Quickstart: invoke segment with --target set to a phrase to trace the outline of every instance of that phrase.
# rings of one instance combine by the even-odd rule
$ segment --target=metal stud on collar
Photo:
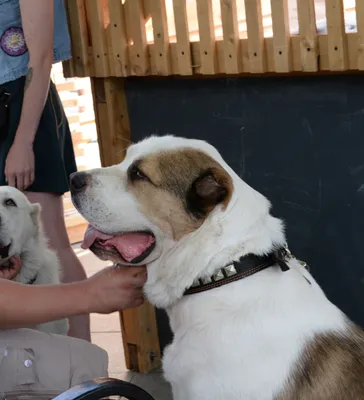
[[[222,271],[223,270],[219,270],[218,272],[213,275],[213,279],[215,282],[224,279],[224,275]]]
[[[216,282],[221,280],[235,275],[238,273],[236,270],[235,266],[233,264],[225,267],[221,269],[217,272],[211,277],[206,277],[198,279],[195,280],[190,288],[194,288],[202,286],[211,283]]]
[[[224,267],[223,270],[225,273],[227,277],[229,277],[237,274],[237,273],[236,269],[234,265],[231,265]]]

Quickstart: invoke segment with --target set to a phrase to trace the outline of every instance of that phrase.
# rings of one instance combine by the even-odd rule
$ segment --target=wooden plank
[[[263,17],[262,12],[261,1],[251,0],[245,0],[245,7],[247,30],[248,57],[249,71],[253,73],[263,73],[266,69],[266,57],[264,44],[264,40]]]
[[[96,78],[91,78],[91,84],[93,93],[94,105],[101,161],[103,167],[112,165],[121,162],[125,155],[125,151],[130,143],[130,126],[127,105],[124,88],[124,78],[108,78],[104,79]],[[135,370],[142,373],[146,373],[159,367],[161,358],[155,311],[151,305],[147,302],[138,308],[124,311],[120,314],[122,325],[122,337],[127,368]]]
[[[187,17],[187,13],[186,0],[173,0],[174,19],[175,23],[177,43],[177,57],[179,69],[178,73],[181,75],[192,75],[191,56],[190,44],[189,35],[189,30]]]
[[[213,16],[212,2],[209,0],[197,0],[197,10],[199,31],[200,41],[200,64],[199,73],[206,75],[213,75],[217,70],[216,54],[215,35]]]
[[[88,24],[91,34],[94,76],[99,77],[105,77],[109,76],[110,72],[108,56],[108,50],[104,17],[104,9],[106,0],[85,0]]]
[[[92,79],[93,86],[92,89],[94,98],[95,118],[97,128],[101,162],[103,166],[112,165],[120,163],[125,155],[125,149],[130,145],[130,127],[126,104],[125,94],[123,88],[123,81],[119,78],[111,78],[107,79]]]
[[[235,74],[239,73],[239,66],[240,62],[239,57],[239,39],[238,20],[237,11],[236,0],[220,0],[221,8],[221,15],[223,32],[224,52],[224,73],[229,74]]]
[[[332,71],[346,70],[348,66],[347,39],[346,41],[343,0],[326,0],[326,15],[327,23],[328,45],[329,67]]]
[[[109,8],[110,22],[111,55],[113,57],[109,57],[110,61],[114,64],[114,71],[116,76],[127,76],[128,74],[129,63],[127,41],[126,26],[124,8],[122,0],[109,0],[108,4]]]
[[[77,75],[75,71],[75,66],[72,59],[68,60],[66,60],[62,62],[63,74],[64,77],[67,78],[78,76]]]
[[[147,373],[160,367],[161,363],[161,355],[156,320],[155,309],[147,302],[137,309],[126,310],[120,313],[122,330],[122,334],[126,364],[128,369],[143,373]],[[136,351],[134,350],[136,346]]]
[[[358,44],[357,57],[358,69],[360,70],[364,70],[364,1],[362,0],[356,0],[356,15],[357,21],[358,39],[357,46]]]
[[[169,51],[169,39],[167,17],[166,9],[165,0],[149,0],[149,7],[152,19],[153,32],[154,42],[154,56],[152,60],[153,64],[152,68],[156,73],[158,75],[169,75],[171,68],[171,63]]]
[[[297,6],[299,26],[299,33],[301,37],[300,50],[300,57],[302,69],[304,71],[317,71],[318,67],[318,49],[316,27],[316,17],[314,0],[297,0]]]
[[[83,0],[67,0],[65,3],[71,39],[72,53],[74,72],[75,75],[81,77],[89,76],[90,72],[89,67],[88,51],[89,41],[88,29],[87,25],[86,12]]]
[[[131,65],[130,72],[134,75],[138,75],[142,76],[150,74],[150,67],[146,35],[144,15],[144,8],[142,0],[125,0],[124,6],[126,22],[126,26],[129,48],[129,57]]]
[[[290,38],[289,23],[288,4],[288,0],[271,0],[272,23],[273,31],[274,62],[275,66],[275,71],[280,73],[287,72],[291,72],[291,66],[292,62],[291,57],[291,49]]]

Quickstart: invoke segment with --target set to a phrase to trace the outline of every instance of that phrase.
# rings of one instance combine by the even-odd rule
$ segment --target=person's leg
[[[62,196],[50,193],[26,192],[26,196],[31,203],[40,203],[42,210],[42,221],[46,235],[49,240],[50,247],[56,251],[63,269],[63,282],[72,282],[86,279],[86,274],[82,265],[71,247],[67,233],[64,219],[63,202]],[[89,315],[70,318],[70,325],[69,336],[84,339],[91,342],[90,329],[90,320]]]
[[[70,337],[46,333],[30,329],[15,329],[13,330],[0,330],[0,359],[1,363],[0,386],[0,398],[19,399],[50,399],[74,386],[89,380],[108,376],[108,356],[105,350],[86,341]]]

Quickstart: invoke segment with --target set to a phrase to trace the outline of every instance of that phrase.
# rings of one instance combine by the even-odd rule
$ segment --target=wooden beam
[[[103,167],[120,163],[124,157],[131,138],[129,118],[124,86],[124,78],[91,78],[91,84],[92,88],[100,154],[101,163]],[[127,368],[142,373],[146,373],[159,367],[161,363],[161,357],[155,310],[148,302],[138,308],[124,311],[120,313],[122,328],[122,337]]]
[[[273,27],[273,54],[275,66],[275,71],[281,73],[286,72],[290,72],[292,67],[291,48],[288,7],[288,0],[271,0],[272,23]]]
[[[345,31],[345,24],[344,15],[343,0],[326,0],[326,17],[327,23],[328,45],[329,66],[331,71],[337,71],[346,70],[348,67],[348,53],[346,36]]]
[[[217,71],[217,60],[216,53],[215,34],[212,3],[210,0],[197,0],[197,12],[199,29],[200,43],[200,64],[199,73],[206,75],[214,75]]]
[[[220,0],[221,10],[221,15],[223,32],[224,52],[223,50],[224,58],[224,72],[227,74],[238,74],[240,69],[239,66],[241,63],[240,57],[239,36],[238,21],[236,0]]]
[[[248,49],[248,56],[249,72],[256,73],[261,73],[266,71],[266,55],[264,43],[264,36],[263,19],[261,3],[260,1],[252,0],[245,0],[245,6],[247,30],[248,38],[247,37]]]
[[[302,71],[308,71],[313,72],[318,70],[318,43],[316,29],[316,20],[315,7],[314,0],[298,0],[297,4],[298,10],[299,29],[299,33],[301,37],[301,42],[300,46],[301,50],[301,61]]]
[[[356,16],[357,20],[358,38],[358,47],[357,51],[358,63],[358,69],[360,70],[364,70],[364,4],[363,0],[356,0]]]
[[[179,75],[192,75],[191,56],[190,46],[189,31],[189,27],[188,23],[187,14],[186,0],[173,0],[173,6],[175,23],[177,43],[177,58],[179,69]]]

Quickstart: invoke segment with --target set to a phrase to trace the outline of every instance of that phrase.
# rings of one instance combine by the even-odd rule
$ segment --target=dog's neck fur
[[[31,282],[35,284],[42,284],[59,283],[58,271],[52,271],[47,268],[43,268],[46,266],[53,265],[57,266],[59,263],[56,255],[48,246],[48,242],[43,232],[43,228],[41,223],[39,220],[39,225],[36,234],[27,241],[23,247],[20,256],[22,263],[22,267],[18,275],[14,279],[14,281],[25,283]],[[54,261],[55,257],[58,261]]]
[[[195,279],[212,275],[217,269],[221,268],[231,261],[236,261],[241,257],[250,253],[258,255],[267,254],[276,247],[284,245],[285,241],[282,222],[269,214],[270,204],[268,200],[245,183],[230,169],[234,184],[234,192],[226,211],[218,206],[198,230],[184,237],[178,242],[171,241],[165,244],[166,250],[159,259],[148,265],[148,281],[145,287],[147,296],[157,307],[166,308],[171,306],[182,297],[185,290],[190,287]],[[175,268],[168,268],[172,263]]]

